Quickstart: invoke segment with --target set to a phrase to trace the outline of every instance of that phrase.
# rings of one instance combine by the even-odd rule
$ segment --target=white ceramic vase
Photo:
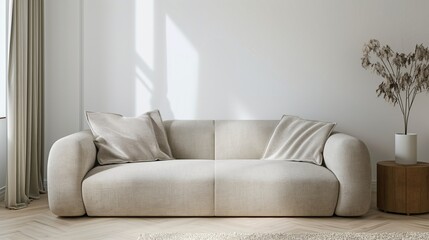
[[[417,163],[417,134],[413,133],[404,134],[400,133],[396,133],[395,136],[395,161],[397,164],[408,165],[412,165]]]

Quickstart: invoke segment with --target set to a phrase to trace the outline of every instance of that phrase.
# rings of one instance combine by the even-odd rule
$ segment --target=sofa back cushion
[[[262,156],[270,138],[279,121],[277,120],[227,120],[219,121],[215,121],[215,159],[219,159],[223,160],[230,159],[260,159]]]
[[[214,135],[214,121],[210,120],[170,120],[168,121],[164,121],[164,125],[167,135],[172,154],[175,159],[214,159],[215,136]]]

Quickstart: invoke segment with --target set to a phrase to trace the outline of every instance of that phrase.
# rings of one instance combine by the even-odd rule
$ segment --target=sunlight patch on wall
[[[167,69],[167,76],[168,90],[167,97],[170,101],[172,112],[176,119],[194,119],[196,114],[197,105],[198,101],[197,97],[198,85],[198,79],[199,57],[198,52],[176,24],[172,20],[169,16],[166,16],[166,47]]]
[[[153,84],[144,72],[137,66],[136,67],[135,92],[135,107],[134,114],[137,115],[150,110],[152,109],[151,102],[151,98],[153,90]]]
[[[137,55],[141,58],[149,69],[153,71],[154,65],[154,4],[153,0],[135,0],[135,37],[136,51]]]
[[[135,92],[135,114],[137,115],[152,109],[151,103],[151,99],[153,91],[153,83],[154,79],[149,78],[153,75],[154,63],[154,0],[135,0],[135,43],[136,57],[135,61],[136,67]]]

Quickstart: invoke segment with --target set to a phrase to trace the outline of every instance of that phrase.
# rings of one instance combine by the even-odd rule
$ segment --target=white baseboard
[[[4,200],[5,192],[6,187],[4,186],[0,188],[0,201],[3,201]]]

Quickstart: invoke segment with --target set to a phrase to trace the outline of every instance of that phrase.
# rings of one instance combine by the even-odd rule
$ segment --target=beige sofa
[[[204,121],[200,120],[184,121],[165,121],[165,126],[169,141],[175,160],[121,164],[98,166],[96,162],[96,149],[91,131],[84,131],[67,136],[59,140],[53,145],[49,155],[48,166],[48,188],[49,206],[52,212],[59,216],[80,216],[86,214],[90,216],[333,216],[360,216],[368,211],[370,203],[370,178],[371,174],[368,150],[363,142],[346,134],[336,133],[329,137],[324,148],[324,166],[319,166],[314,164],[281,160],[259,160],[278,122],[266,120],[254,121]]]

